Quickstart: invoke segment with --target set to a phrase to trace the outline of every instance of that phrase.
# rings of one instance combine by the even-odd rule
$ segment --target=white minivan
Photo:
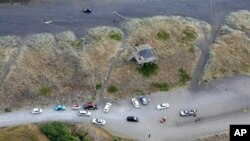
[[[106,103],[105,107],[104,107],[103,111],[107,113],[107,111],[108,113],[112,105],[111,103]]]

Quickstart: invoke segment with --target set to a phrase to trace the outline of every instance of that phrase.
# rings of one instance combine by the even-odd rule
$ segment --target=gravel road
[[[0,114],[0,127],[7,126],[18,125],[37,122],[58,121],[83,122],[89,123],[93,117],[99,117],[107,120],[107,124],[104,128],[117,135],[131,138],[143,141],[147,140],[158,141],[164,141],[168,140],[173,141],[189,141],[194,140],[198,137],[209,134],[218,133],[229,129],[229,124],[250,124],[250,98],[249,91],[250,77],[242,76],[237,76],[232,78],[226,78],[215,81],[200,89],[200,91],[190,92],[188,88],[183,88],[172,90],[168,92],[159,92],[149,95],[150,101],[149,105],[143,106],[139,109],[135,109],[130,102],[130,99],[126,99],[113,102],[113,106],[109,113],[103,113],[102,109],[104,105],[99,105],[99,110],[93,111],[91,117],[81,117],[77,116],[77,113],[69,108],[65,111],[61,112],[54,111],[52,107],[43,108],[44,110],[42,114],[38,115],[33,115],[30,113],[30,109],[24,109],[22,110],[4,114]],[[179,111],[185,108],[194,108],[198,110],[197,117],[179,117]],[[126,122],[126,115],[134,115],[139,117],[140,121],[139,123],[130,123]],[[163,102],[167,102],[170,104],[170,108],[165,110],[160,111],[156,110],[156,105]],[[162,125],[159,121],[161,116],[167,116],[167,122]],[[147,138],[149,133],[151,134],[151,139]]]

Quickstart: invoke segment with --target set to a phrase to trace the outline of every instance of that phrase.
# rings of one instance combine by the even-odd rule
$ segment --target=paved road
[[[93,0],[40,0],[40,3],[30,3],[27,5],[22,5],[15,3],[14,5],[6,4],[0,4],[0,35],[12,34],[17,35],[23,35],[42,32],[51,32],[53,33],[68,30],[74,31],[78,36],[82,36],[85,34],[85,30],[91,27],[106,25],[109,26],[119,26],[119,23],[113,23],[112,20],[119,18],[113,11],[117,11],[124,16],[129,17],[148,17],[156,15],[176,15],[187,16],[207,21],[212,24],[223,20],[225,15],[232,11],[240,9],[250,9],[250,0]],[[81,9],[88,7],[93,9],[92,14],[83,14]],[[43,24],[44,20],[53,20],[54,22],[50,24]]]
[[[65,121],[89,123],[92,117],[100,117],[107,120],[107,124],[104,128],[118,135],[132,138],[143,141],[147,140],[158,141],[190,141],[195,139],[200,136],[221,132],[229,129],[229,125],[239,123],[250,124],[250,96],[249,91],[250,77],[242,76],[227,78],[213,82],[205,87],[194,93],[185,88],[176,89],[169,92],[158,92],[148,96],[151,100],[149,105],[136,109],[132,105],[129,100],[129,99],[113,102],[113,107],[109,113],[103,113],[102,110],[103,105],[100,105],[100,110],[94,111],[91,117],[78,117],[75,111],[68,109],[62,112],[57,112],[50,108],[44,108],[44,112],[39,115],[33,115],[30,113],[30,109],[25,109],[18,111],[5,114],[0,114],[0,126],[6,126],[48,121]],[[198,114],[196,118],[192,117],[183,118],[179,116],[179,111],[184,108],[194,108],[198,109]],[[171,107],[168,109],[160,111],[156,110],[155,105],[162,102],[169,102]],[[124,119],[129,115],[134,115],[140,117],[140,123],[129,123]],[[159,123],[160,116],[167,116],[167,122],[163,124]],[[150,132],[151,138],[147,139]]]

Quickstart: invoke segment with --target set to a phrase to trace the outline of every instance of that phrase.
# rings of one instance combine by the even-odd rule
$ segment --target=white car
[[[93,118],[92,121],[93,124],[101,125],[105,125],[106,123],[107,122],[103,119],[99,118]]]
[[[82,115],[87,116],[91,116],[91,112],[90,111],[82,110],[81,110],[77,113],[81,116],[84,116]]]
[[[131,100],[133,104],[135,107],[135,108],[139,108],[140,106],[140,105],[137,99],[136,98],[132,98]]]
[[[107,113],[107,111],[108,113],[112,105],[111,103],[106,103],[105,107],[104,107],[103,111]]]
[[[31,112],[33,114],[38,114],[42,113],[42,109],[40,108],[33,108]]]
[[[162,104],[159,104],[155,107],[159,110],[166,109],[170,107],[169,103],[160,103]]]

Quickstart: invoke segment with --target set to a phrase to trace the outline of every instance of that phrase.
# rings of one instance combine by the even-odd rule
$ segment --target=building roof
[[[156,54],[153,49],[150,45],[151,44],[141,44],[143,45],[135,46],[133,52],[129,57],[128,60],[130,60],[134,58],[137,62],[138,64],[142,64],[152,62],[155,60],[157,60],[157,58]]]

